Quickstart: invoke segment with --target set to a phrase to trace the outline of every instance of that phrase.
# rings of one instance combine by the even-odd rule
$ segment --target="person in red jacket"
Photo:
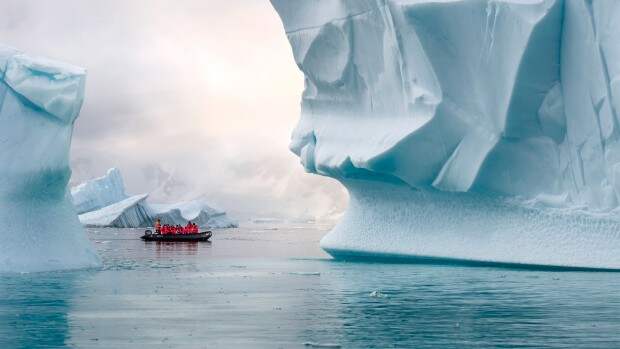
[[[192,223],[192,232],[196,234],[199,233],[199,227],[194,223]]]
[[[154,225],[154,229],[156,234],[161,234],[161,228],[162,228],[160,219],[158,217],[155,221]]]

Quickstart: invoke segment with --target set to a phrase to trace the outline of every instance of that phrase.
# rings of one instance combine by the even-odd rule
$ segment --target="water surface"
[[[271,223],[215,232],[213,243],[185,244],[144,243],[138,239],[141,230],[89,229],[88,233],[104,262],[102,270],[12,275],[0,276],[0,348],[72,347],[85,348],[287,348],[320,346],[350,348],[512,348],[516,347],[577,348],[620,348],[620,273],[543,271],[449,265],[342,262],[331,260],[318,246],[318,242],[330,227],[319,225],[276,225]]]

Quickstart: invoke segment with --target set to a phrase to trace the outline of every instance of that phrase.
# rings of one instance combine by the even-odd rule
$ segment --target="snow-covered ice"
[[[104,176],[87,181],[72,188],[73,202],[80,214],[79,218],[83,225],[94,227],[109,227],[126,228],[151,227],[156,218],[161,218],[162,224],[185,225],[189,220],[202,227],[219,228],[227,228],[238,227],[237,223],[228,218],[226,212],[215,209],[208,205],[207,201],[203,198],[189,201],[171,204],[159,204],[147,202],[148,193],[127,197],[121,173],[117,168],[111,168]]]
[[[69,152],[74,121],[78,116],[83,100],[86,73],[84,69],[42,58],[29,56],[15,49],[0,45],[0,138],[0,223],[2,227],[0,234],[0,272],[26,272],[89,267],[98,265],[99,261],[81,226],[68,195],[67,186],[71,173],[69,162]]]
[[[297,64],[305,76],[301,116],[290,145],[307,171],[336,178],[350,191],[351,203],[340,224],[320,242],[332,255],[442,258],[492,262],[604,268],[620,268],[620,65],[620,1],[503,0],[437,1],[415,0],[271,0],[283,23]]]

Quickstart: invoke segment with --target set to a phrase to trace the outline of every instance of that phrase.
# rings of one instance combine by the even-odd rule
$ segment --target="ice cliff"
[[[121,173],[118,169],[112,168],[104,176],[87,181],[72,188],[71,193],[76,210],[80,213],[79,219],[84,225],[94,227],[109,227],[126,228],[151,227],[156,218],[161,219],[162,224],[185,225],[190,220],[201,227],[220,228],[229,228],[236,227],[237,223],[228,218],[225,212],[217,210],[209,206],[205,199],[198,199],[190,201],[171,204],[159,204],[147,202],[148,194],[142,194],[129,197],[125,193],[125,189]]]
[[[336,178],[350,191],[350,205],[341,222],[321,242],[322,247],[334,256],[373,256],[445,259],[490,262],[600,268],[620,268],[620,24],[620,0],[551,0],[465,0],[439,1],[413,0],[271,0],[280,15],[298,67],[305,75],[301,119],[293,134],[291,149],[299,156],[306,171]]]
[[[69,163],[69,152],[74,121],[78,116],[84,98],[85,70],[80,68],[42,58],[29,56],[12,48],[0,45],[0,143],[0,257],[0,272],[24,272],[79,268],[96,266],[99,262],[78,219],[67,193],[67,184],[71,174]]]

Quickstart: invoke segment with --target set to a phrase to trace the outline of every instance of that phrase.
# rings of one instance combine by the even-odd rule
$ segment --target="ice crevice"
[[[368,13],[377,10],[375,9],[371,9],[369,10],[368,10],[338,18],[331,19],[329,22],[317,25],[310,26],[298,28],[285,32],[288,34],[295,34],[293,33],[314,29],[319,29],[330,23],[333,24],[337,22],[343,22],[349,20],[356,18],[354,17],[362,16]]]

